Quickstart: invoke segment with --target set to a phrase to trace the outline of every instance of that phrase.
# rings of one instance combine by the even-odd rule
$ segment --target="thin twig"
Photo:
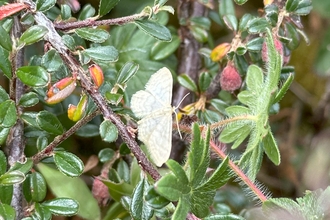
[[[63,134],[56,137],[54,139],[51,143],[40,152],[33,156],[32,159],[35,164],[37,163],[44,158],[47,157],[51,156],[53,153],[54,148],[56,147],[69,137],[72,135],[79,129],[83,126],[87,124],[88,122],[101,113],[99,110],[97,110],[86,116],[80,120],[68,130],[64,133]]]
[[[140,14],[136,14],[129,16],[118,18],[112,19],[98,20],[94,20],[90,19],[74,22],[65,22],[55,23],[54,25],[55,29],[63,31],[67,31],[72,30],[77,28],[88,27],[95,27],[103,25],[122,25],[133,22],[140,19],[144,17],[150,16],[145,13],[138,13]]]

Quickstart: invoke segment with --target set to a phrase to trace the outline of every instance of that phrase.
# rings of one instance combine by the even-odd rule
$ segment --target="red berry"
[[[228,63],[226,67],[223,70],[220,77],[220,85],[222,89],[223,90],[227,91],[232,92],[237,89],[240,88],[242,81],[241,77],[236,69],[232,64]]]
[[[282,41],[280,41],[276,38],[274,38],[274,42],[275,48],[280,54],[282,57],[283,55],[283,46],[281,42]],[[267,42],[264,42],[262,48],[262,60],[265,62],[269,61],[268,60],[268,49],[266,43]]]

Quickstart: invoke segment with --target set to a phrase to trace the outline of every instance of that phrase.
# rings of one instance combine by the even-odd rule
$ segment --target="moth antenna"
[[[174,108],[175,117],[178,130],[179,135],[181,139],[183,139],[182,136],[181,132],[180,131],[179,125],[178,118],[176,111],[179,107],[183,101],[190,93],[187,93],[181,100],[178,105]]]

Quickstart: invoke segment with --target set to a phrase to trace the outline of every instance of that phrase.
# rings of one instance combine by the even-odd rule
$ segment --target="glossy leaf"
[[[63,173],[68,176],[72,177],[76,177],[81,175],[83,171],[84,167],[84,165],[82,161],[75,155],[69,152],[63,151],[56,151],[54,155],[54,161],[58,169]]]
[[[95,11],[96,12],[94,7],[90,4],[86,4],[82,9],[79,14],[78,20],[85,20],[95,15]]]
[[[101,123],[100,128],[100,135],[102,139],[103,140],[107,142],[114,142],[118,137],[118,130],[116,126],[109,120],[105,120]]]
[[[178,81],[181,85],[190,90],[194,92],[197,92],[197,86],[193,80],[187,75],[186,74],[182,74],[178,76]]]
[[[15,209],[11,206],[7,204],[0,203],[0,217],[1,217],[6,220],[15,220],[16,218],[16,216]]]
[[[23,112],[20,116],[20,117],[25,123],[34,127],[39,128],[39,126],[36,120],[37,114],[39,113],[35,112]]]
[[[54,6],[56,2],[56,0],[37,0],[36,5],[36,7],[38,11],[42,11],[43,12],[48,10]]]
[[[124,92],[125,91],[127,84],[128,81],[135,75],[139,68],[139,66],[138,64],[133,62],[134,61],[128,61],[122,66],[117,75],[116,84],[113,89],[112,92],[112,93],[116,93],[118,89],[117,87],[121,88]]]
[[[251,51],[257,52],[261,50],[262,48],[262,44],[263,46],[264,39],[260,37],[256,38],[255,38],[249,41],[246,45],[247,49]]]
[[[132,192],[133,193],[134,188],[131,184],[125,183],[127,182],[122,181],[118,183],[108,180],[106,180],[102,179],[102,182],[109,188],[109,192],[112,198],[116,201],[120,201],[121,197],[124,196],[131,196]]]
[[[148,204],[151,207],[155,209],[160,209],[164,207],[169,204],[170,201],[163,197],[159,195],[156,191],[154,187],[150,187],[145,196],[145,200]]]
[[[288,38],[292,40],[288,41],[290,42],[286,44],[287,46],[290,50],[294,50],[299,46],[300,42],[300,36],[297,30],[296,31],[296,27],[290,23],[287,23],[285,24],[286,36]]]
[[[50,200],[49,200],[42,203],[43,206],[50,210],[54,215],[71,216],[77,214],[79,208],[79,204],[75,200],[68,198],[58,198]]]
[[[199,89],[201,92],[205,92],[209,87],[211,83],[211,79],[212,80],[210,73],[209,75],[209,72],[204,72],[200,74],[199,79],[199,84],[198,82]]]
[[[134,22],[140,30],[141,30],[147,34],[157,39],[157,40],[166,41],[172,41],[170,31],[164,26],[156,22],[155,22],[148,20],[138,20]]]
[[[52,72],[58,71],[58,70],[63,64],[63,62],[60,56],[56,50],[52,49],[51,49],[42,57],[41,62],[42,65],[47,71]]]
[[[120,0],[101,0],[99,6],[99,10],[98,12],[99,16],[103,16],[105,15],[113,9],[117,4]]]
[[[11,39],[8,33],[2,26],[1,24],[0,26],[0,34],[1,38],[0,45],[1,46],[5,49],[9,51],[13,50],[12,49],[12,44]]]
[[[163,42],[159,41],[155,43],[150,52],[151,59],[156,60],[162,60],[168,57],[176,51],[179,46],[181,42],[179,37],[174,35],[171,42]]]
[[[201,43],[206,43],[208,39],[208,33],[205,29],[198,26],[190,26],[190,30],[192,34],[197,41]]]
[[[104,163],[112,159],[115,154],[114,150],[113,150],[110,148],[104,148],[106,149],[102,149],[98,154],[99,159],[101,163]]]
[[[39,127],[43,130],[49,133],[57,135],[61,135],[64,131],[64,129],[62,125],[57,117],[51,113],[47,111],[40,111],[37,115],[36,120]]]
[[[0,176],[0,185],[6,185],[4,186],[18,184],[23,182],[25,179],[25,175],[21,171],[15,170],[13,171],[9,171]]]
[[[33,160],[30,158],[28,158],[23,162],[18,161],[13,164],[10,168],[9,171],[12,171],[17,170],[25,174],[26,174],[31,171],[31,170],[33,166]]]
[[[11,127],[16,123],[17,117],[17,113],[15,103],[13,100],[6,100],[0,104],[0,126],[3,127],[7,128]]]
[[[248,0],[235,0],[235,3],[239,4],[237,5],[242,5],[246,3]]]
[[[70,6],[66,4],[62,4],[61,7],[61,19],[63,20],[67,20],[72,16],[71,14],[71,10]]]
[[[246,13],[246,15],[245,13],[241,19],[240,18],[238,30],[241,32],[245,31],[248,27],[248,24],[251,19],[253,19],[253,16],[250,14]]]
[[[101,43],[107,40],[110,36],[108,32],[102,29],[85,27],[86,28],[83,28],[75,29],[75,33],[80,37],[86,40],[91,41],[97,43]]]
[[[11,205],[11,203],[13,195],[13,185],[5,186],[0,185],[0,196],[1,194],[0,200],[0,204],[4,204]],[[1,210],[0,212],[0,217],[1,215]]]
[[[76,46],[75,39],[70,35],[63,35],[62,38],[63,42],[69,49],[73,51],[73,49],[74,51]]]
[[[228,14],[230,15],[225,15],[223,18],[224,21],[228,28],[233,31],[237,31],[238,26],[238,22],[236,16],[234,15]]]
[[[19,40],[19,44],[28,45],[32,44],[39,41],[40,40],[48,33],[48,29],[46,27],[39,25],[34,25],[26,30],[21,36]]]
[[[149,219],[152,217],[153,213],[153,209],[145,202],[144,197],[149,186],[149,185],[146,179],[142,179],[138,184],[134,190],[132,197],[130,208],[130,212],[132,217],[137,220],[140,220]]]
[[[92,47],[85,50],[82,53],[87,55],[93,59],[97,60],[113,62],[117,60],[118,58],[118,53],[117,49],[112,46],[99,46],[97,47]]]
[[[24,66],[17,69],[16,73],[19,79],[25,84],[32,87],[43,87],[47,85],[49,81],[49,75],[45,69],[39,66]]]
[[[7,128],[0,126],[0,145],[4,144],[6,140],[10,130],[10,128]]]
[[[51,219],[52,215],[50,211],[42,205],[39,203],[34,203],[34,209],[32,214],[31,217],[33,220],[36,219],[43,219],[47,220]]]
[[[47,189],[45,180],[41,174],[37,172],[33,172],[33,173],[27,175],[26,178],[26,179],[23,184],[23,192],[25,199],[29,202],[33,201],[34,202],[40,202],[44,200],[47,192]]]
[[[6,156],[2,150],[0,150],[0,175],[4,174],[6,172],[7,168],[7,161]]]
[[[22,94],[24,95],[21,97],[19,101],[19,105],[23,106],[24,107],[31,107],[35,105],[39,102],[39,99],[37,94],[33,92],[29,92],[29,93]]]
[[[248,23],[248,32],[252,34],[257,34],[265,31],[268,26],[269,28],[269,24],[268,21],[264,18],[257,18],[250,20]]]
[[[11,79],[12,75],[11,70],[11,65],[9,57],[9,51],[8,51],[2,47],[0,45],[0,68],[1,70],[7,78]]]

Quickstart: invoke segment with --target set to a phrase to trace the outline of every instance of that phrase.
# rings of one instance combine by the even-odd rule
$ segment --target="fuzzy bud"
[[[282,57],[283,55],[283,46],[281,42],[281,41],[276,38],[274,38],[274,42],[275,48],[280,54]],[[264,42],[262,46],[262,59],[264,62],[268,62],[268,50],[266,42]]]
[[[230,63],[228,63],[226,67],[223,70],[220,77],[220,85],[222,89],[223,90],[227,91],[232,92],[237,89],[240,88],[242,81],[241,77],[235,67]]]

